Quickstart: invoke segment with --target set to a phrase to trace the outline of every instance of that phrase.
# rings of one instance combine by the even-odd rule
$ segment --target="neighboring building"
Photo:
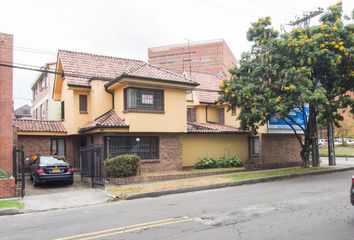
[[[214,40],[195,42],[191,42],[180,44],[171,45],[149,48],[148,51],[148,62],[150,63],[177,73],[181,73],[185,71],[190,71],[190,70],[215,74],[224,77],[229,76],[229,69],[235,66],[237,62],[233,54],[223,39],[217,39],[219,40]]]
[[[9,67],[0,66],[0,107],[1,111],[0,118],[0,144],[1,148],[0,161],[0,168],[5,170],[12,174],[12,164],[13,136],[13,127],[12,123],[13,115],[13,69]],[[13,35],[8,34],[0,33],[0,63],[9,65],[13,65]]]
[[[34,119],[45,120],[60,120],[60,113],[61,109],[60,102],[54,101],[52,97],[55,75],[55,73],[41,72],[37,77],[32,85],[33,100],[32,109],[32,115]],[[42,68],[42,70],[46,70],[51,72],[55,72],[56,68],[56,63],[46,63]]]
[[[26,104],[18,108],[14,111],[14,114],[16,118],[32,118],[31,111],[31,107],[28,105]]]

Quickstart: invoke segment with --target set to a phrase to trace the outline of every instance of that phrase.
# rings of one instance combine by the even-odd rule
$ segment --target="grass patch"
[[[17,200],[0,200],[0,209],[3,208],[14,208],[23,209],[24,205],[25,204],[21,201]]]
[[[313,167],[305,168],[301,167],[298,167],[294,168],[290,168],[273,170],[256,172],[240,173],[224,177],[235,181],[249,180],[262,178],[276,176],[280,176],[297,173],[301,173],[315,171],[330,169],[332,168],[328,167]]]
[[[335,146],[335,153],[337,157],[354,157],[354,147],[352,146]],[[321,147],[320,149],[319,147],[319,152],[320,156],[328,156],[328,147]]]
[[[244,167],[239,167],[241,168],[220,168],[204,169],[192,169],[184,170],[185,172],[190,173],[195,173],[212,172],[218,172],[236,170],[240,170],[238,171],[244,170]]]

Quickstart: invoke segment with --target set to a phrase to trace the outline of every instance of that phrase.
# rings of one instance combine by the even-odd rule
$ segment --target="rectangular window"
[[[219,109],[219,122],[217,123],[221,124],[224,124],[225,120],[224,122],[224,108],[220,108],[222,109]]]
[[[87,95],[79,95],[79,107],[80,113],[87,113]]]
[[[232,108],[231,112],[232,110],[231,115],[234,116],[238,113],[237,112],[236,107]]]
[[[64,156],[66,155],[66,146],[65,139],[63,138],[52,138],[51,141],[51,155]]]
[[[196,122],[196,109],[194,108],[187,108],[187,122]]]
[[[42,120],[43,118],[43,106],[41,103],[39,110],[39,119]]]
[[[142,159],[159,159],[159,137],[143,137],[107,137],[107,156],[108,158],[123,154],[130,153],[134,153],[138,155]]]
[[[258,136],[254,136],[250,138],[250,144],[251,154],[259,154],[260,148],[260,143],[259,138]]]
[[[151,89],[135,88],[125,88],[124,91],[124,106],[125,110],[135,110],[139,111],[139,110],[155,112],[159,112],[164,111],[164,91],[162,90]]]
[[[61,103],[61,119],[64,119],[65,117],[65,105],[63,100]]]

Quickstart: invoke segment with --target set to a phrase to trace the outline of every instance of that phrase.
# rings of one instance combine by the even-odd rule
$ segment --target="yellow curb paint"
[[[147,228],[176,223],[192,220],[189,217],[185,216],[181,217],[166,219],[138,224],[130,225],[114,228],[93,232],[82,234],[65,237],[63,238],[58,238],[54,240],[61,240],[78,239],[83,240],[90,239],[117,234],[134,231]],[[89,236],[93,236],[93,237],[85,238],[80,238],[82,237],[86,237]],[[97,235],[99,236],[94,236],[92,235]]]

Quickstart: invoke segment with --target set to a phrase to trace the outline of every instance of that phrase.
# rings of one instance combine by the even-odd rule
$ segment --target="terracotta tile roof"
[[[187,125],[187,132],[190,133],[238,133],[243,132],[243,131],[237,128],[221,124],[215,123],[190,123],[190,121]]]
[[[63,124],[62,125],[62,121],[52,121],[46,120],[26,119],[14,119],[14,124],[18,129],[18,131],[29,132],[52,132],[65,133],[66,131]]]
[[[116,113],[114,110],[110,110],[110,111],[104,114],[97,118],[93,121],[89,122],[79,129],[82,131],[83,131],[95,128],[103,128],[107,127],[116,128],[129,127]]]
[[[81,86],[85,87],[90,86],[90,79],[101,79],[111,81],[123,75],[125,76],[153,78],[161,80],[172,81],[197,85],[197,83],[187,78],[177,74],[146,63],[142,61],[92,54],[63,50],[59,50],[58,57],[60,58],[63,68],[65,78],[68,82],[68,84]]]
[[[196,93],[200,102],[207,103],[213,103],[217,102],[219,95],[218,91],[220,91],[219,86],[222,82],[222,78],[218,76],[211,73],[192,71],[191,74],[189,72],[185,72],[184,74],[189,77],[193,80],[199,83],[199,85],[195,90]]]

